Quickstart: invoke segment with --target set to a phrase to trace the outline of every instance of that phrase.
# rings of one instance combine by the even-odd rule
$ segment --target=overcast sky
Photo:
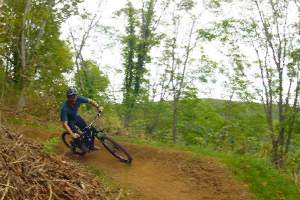
[[[94,31],[88,41],[86,46],[82,52],[85,59],[91,59],[97,61],[98,64],[103,72],[108,75],[111,85],[110,89],[113,89],[119,100],[122,96],[120,92],[119,92],[122,86],[123,76],[123,69],[121,55],[121,46],[117,37],[110,38],[105,34]],[[110,26],[114,27],[113,32],[115,36],[123,34],[126,23],[126,19],[123,17],[115,17],[114,13],[124,7],[127,1],[128,0],[103,0],[101,5],[99,5],[100,0],[85,0],[80,6],[80,10],[86,10],[91,13],[101,13],[100,24],[104,26]],[[221,98],[225,98],[229,94],[225,89],[224,84],[225,78],[221,75],[217,75],[216,78],[217,82],[213,84],[206,84],[196,83],[196,85],[199,89],[200,93],[200,97]],[[71,29],[74,33],[74,35],[80,37],[81,33],[80,27],[83,28],[87,26],[87,24],[80,20],[79,16],[73,16],[62,25],[62,38],[66,40]],[[220,62],[224,62],[225,57],[221,53],[221,49],[217,42],[214,42],[204,45],[205,51],[210,57]],[[203,8],[201,0],[199,0],[195,12],[202,13],[201,20],[201,25],[205,26],[210,24],[210,21],[214,21],[214,15]],[[146,65],[150,72],[150,78],[153,82],[157,78],[161,72],[157,66],[153,63],[151,63]],[[237,17],[246,11],[236,10],[232,7],[225,7],[226,13],[227,16],[220,16],[224,18],[229,16],[233,17]],[[245,46],[244,51],[248,57],[254,57],[253,52],[249,51],[247,46]],[[152,56],[158,56],[159,49],[157,47],[152,49]],[[140,6],[142,0],[132,0],[133,4],[138,7]],[[195,52],[196,56],[199,56],[199,52]],[[294,13],[298,13],[294,10],[290,11]],[[158,30],[162,32],[170,30]],[[197,68],[197,64],[195,64],[194,69]]]
[[[121,46],[118,41],[113,41],[102,34],[93,31],[87,45],[83,50],[83,55],[85,59],[91,59],[97,61],[101,70],[108,75],[111,83],[111,89],[116,91],[117,98],[121,98],[121,93],[119,92],[122,86],[123,76],[123,71],[121,55]],[[127,0],[103,0],[99,10],[99,0],[85,0],[80,6],[80,10],[84,9],[91,13],[101,12],[101,17],[100,24],[106,26],[112,26],[116,28],[117,34],[122,34],[124,31],[126,20],[121,17],[115,17],[114,13],[122,8],[127,4]],[[73,16],[62,25],[62,38],[66,40],[71,29],[79,38],[81,32],[78,27],[88,26],[82,22],[78,16]],[[195,85],[202,88],[201,90],[203,97],[222,98],[222,84],[220,81],[213,86],[211,85],[203,88],[203,85]],[[147,65],[150,72],[150,79],[155,80],[162,71],[152,63]],[[135,6],[140,6],[141,1],[139,0],[132,1]],[[152,52],[153,56],[158,56],[157,49],[154,48]],[[215,51],[214,45],[211,45],[208,49],[208,51]],[[199,1],[197,9],[200,13],[201,5],[201,1]],[[114,46],[106,48],[106,45],[113,43],[111,42],[115,42]],[[209,19],[208,13],[206,13],[206,19]],[[212,52],[216,55],[218,52]]]

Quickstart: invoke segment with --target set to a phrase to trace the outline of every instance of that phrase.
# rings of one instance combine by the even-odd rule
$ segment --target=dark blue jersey
[[[61,108],[61,112],[60,115],[61,121],[74,121],[77,115],[78,109],[82,103],[88,103],[88,98],[82,96],[78,96],[76,100],[75,105],[73,107],[69,105],[67,101],[64,102]]]

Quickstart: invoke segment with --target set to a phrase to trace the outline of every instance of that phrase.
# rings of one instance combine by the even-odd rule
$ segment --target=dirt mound
[[[1,199],[73,199],[98,199],[96,200],[106,199],[107,194],[101,183],[96,180],[93,176],[83,171],[81,167],[74,162],[59,159],[59,158],[46,155],[41,151],[42,147],[41,145],[31,143],[22,138],[22,135],[11,132],[0,125],[0,195]]]
[[[236,181],[232,174],[219,162],[210,158],[196,157],[192,153],[168,149],[161,149],[145,146],[122,143],[132,155],[134,160],[130,167],[116,161],[105,149],[99,153],[92,153],[79,161],[85,164],[89,164],[95,167],[98,167],[117,182],[134,190],[136,195],[133,199],[152,200],[156,199],[163,200],[202,200],[206,199],[213,200],[248,200],[255,199],[249,191],[249,188],[245,185]]]
[[[197,197],[193,197],[193,199],[211,199],[234,200],[232,199],[241,200],[249,200],[254,198],[249,192],[249,188],[241,183],[237,182],[233,176],[222,163],[208,157],[203,157],[196,156],[190,152],[166,149],[159,149],[145,146],[142,150],[138,145],[127,145],[136,158],[142,159],[144,163],[150,161],[159,165],[169,169],[170,173],[184,184],[189,186],[188,193],[193,192],[197,194]],[[164,176],[164,173],[159,176]]]

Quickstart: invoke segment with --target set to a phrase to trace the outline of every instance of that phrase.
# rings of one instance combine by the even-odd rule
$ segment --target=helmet
[[[70,87],[67,91],[67,96],[70,96],[77,95],[77,91],[76,88]]]

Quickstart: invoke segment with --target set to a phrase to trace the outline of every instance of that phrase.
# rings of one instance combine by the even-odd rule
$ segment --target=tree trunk
[[[177,140],[177,129],[178,113],[178,98],[174,98],[173,103],[173,115],[172,120],[173,118],[172,127],[172,135],[173,143],[175,144]]]
[[[126,109],[124,116],[124,128],[128,128],[129,127],[131,112],[130,114],[130,109]]]
[[[16,112],[18,113],[24,110],[24,109],[26,105],[26,88],[24,85],[21,90],[20,96],[18,101],[17,106]]]
[[[26,104],[25,93],[26,95],[25,87],[25,83],[27,78],[26,75],[26,43],[25,45],[26,37],[26,28],[27,16],[30,10],[31,6],[31,0],[27,0],[25,5],[23,18],[22,21],[21,34],[19,46],[20,50],[21,69],[20,78],[20,85],[21,91],[19,99],[17,104],[17,108],[16,111],[19,112],[23,110]]]
[[[0,0],[0,8],[3,4],[3,0]]]

